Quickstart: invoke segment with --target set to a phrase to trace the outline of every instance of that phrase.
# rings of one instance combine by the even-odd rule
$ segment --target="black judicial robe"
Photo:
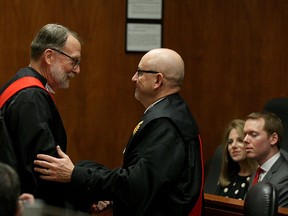
[[[22,90],[9,100],[7,102],[4,107],[4,118],[9,132],[12,138],[18,163],[18,173],[21,185],[21,193],[31,193],[37,198],[43,199],[47,203],[51,205],[64,206],[66,189],[66,185],[58,183],[42,180],[39,178],[39,174],[33,171],[34,166],[33,162],[39,153],[48,154],[56,157],[58,155],[56,151],[56,146],[59,145],[63,151],[66,151],[66,146],[67,142],[66,137],[66,133],[58,110],[51,96],[43,89],[36,87],[30,87]],[[33,69],[29,67],[22,69],[9,81],[0,89],[0,93],[2,93],[8,85],[16,80],[25,76],[31,76],[40,80],[45,87],[47,80]]]
[[[156,104],[147,111],[140,122],[136,127],[124,152],[123,167],[110,170],[100,164],[88,161],[84,161],[75,166],[72,175],[72,185],[78,189],[77,195],[80,197],[82,202],[90,202],[96,199],[101,200],[113,200],[113,215],[118,216],[136,216],[140,215],[155,216],[169,215],[178,216],[187,216],[195,204],[200,194],[201,182],[201,151],[200,147],[198,127],[186,104],[177,93],[165,98]]]

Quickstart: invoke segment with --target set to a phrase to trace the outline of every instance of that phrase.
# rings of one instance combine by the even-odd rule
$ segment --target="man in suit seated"
[[[288,163],[285,159],[280,153],[280,141],[283,135],[283,126],[279,117],[272,113],[266,112],[255,112],[250,114],[246,117],[246,121],[244,127],[244,132],[245,136],[244,141],[246,143],[246,147],[247,157],[256,159],[259,165],[258,172],[251,178],[250,183],[249,189],[258,182],[262,181],[269,182],[276,186],[279,196],[279,207],[288,207]]]

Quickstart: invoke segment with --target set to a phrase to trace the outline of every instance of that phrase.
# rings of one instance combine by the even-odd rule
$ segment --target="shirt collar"
[[[276,154],[267,161],[261,166],[261,169],[266,172],[270,170],[270,169],[276,161],[277,161],[280,156],[280,152],[279,152]]]
[[[55,93],[52,88],[48,85],[48,82],[47,84],[46,82],[45,87],[47,90],[48,91],[51,93],[55,94]]]
[[[161,98],[158,100],[154,102],[154,103],[147,107],[147,108],[144,112],[144,114],[151,108],[156,104],[163,100],[165,97],[164,97],[162,98]]]

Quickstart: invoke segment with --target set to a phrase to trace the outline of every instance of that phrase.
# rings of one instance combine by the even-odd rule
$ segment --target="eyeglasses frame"
[[[81,61],[82,60],[74,58],[62,51],[56,48],[50,48],[50,49],[55,51],[69,58],[73,61],[73,69],[75,70],[77,67],[78,66],[80,65]]]
[[[137,71],[137,75],[138,77],[142,75],[143,74],[138,74],[141,73],[147,73],[156,74],[161,73],[156,71],[150,70],[143,70],[138,68]]]

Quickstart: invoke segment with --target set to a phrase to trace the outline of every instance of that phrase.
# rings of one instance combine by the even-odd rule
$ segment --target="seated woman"
[[[243,143],[244,135],[243,130],[245,121],[238,119],[236,119],[230,122],[224,133],[223,141],[224,145],[223,157],[221,171],[217,188],[217,194],[221,196],[243,200],[247,192],[249,186],[249,182],[251,174],[257,169],[257,163],[255,160],[249,159],[246,156],[245,144]]]

